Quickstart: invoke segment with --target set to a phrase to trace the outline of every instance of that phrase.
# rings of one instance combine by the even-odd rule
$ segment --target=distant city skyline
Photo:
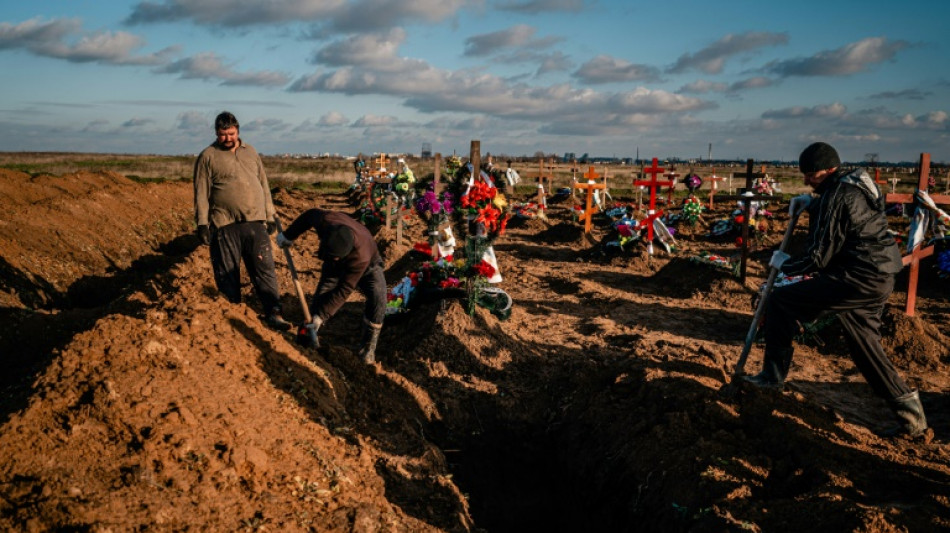
[[[192,155],[213,141],[212,120],[223,109],[238,115],[243,139],[263,153],[419,153],[425,143],[435,152],[467,154],[470,139],[480,139],[483,152],[517,155],[577,153],[605,157],[708,159],[734,160],[792,161],[808,143],[821,139],[836,146],[844,161],[861,162],[874,153],[881,162],[913,162],[925,151],[936,165],[950,161],[950,77],[946,68],[950,45],[944,37],[950,3],[868,1],[858,5],[808,0],[788,4],[671,0],[665,3],[606,0],[280,0],[263,3],[232,0],[132,0],[109,2],[6,2],[0,9],[0,60],[7,75],[0,89],[0,150]]]

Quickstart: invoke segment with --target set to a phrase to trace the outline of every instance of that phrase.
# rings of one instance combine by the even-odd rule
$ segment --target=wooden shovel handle
[[[290,271],[295,288],[303,313],[306,324],[312,323],[312,319],[306,299],[305,293],[299,280],[290,249],[290,247],[283,248],[288,267]],[[274,218],[278,232],[282,233],[283,231],[279,216],[276,213]]]

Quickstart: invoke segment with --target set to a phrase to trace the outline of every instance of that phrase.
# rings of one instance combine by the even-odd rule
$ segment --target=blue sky
[[[470,140],[480,139],[483,152],[510,154],[565,153],[618,156],[705,158],[717,158],[793,160],[813,140],[834,144],[845,160],[915,161],[925,151],[938,163],[950,161],[950,41],[946,37],[949,2],[765,2],[748,0],[643,2],[627,0],[153,0],[141,1],[64,0],[4,3],[0,9],[0,151],[55,151],[192,154],[213,141],[213,117],[222,110],[233,111],[240,121],[242,138],[263,153],[418,153],[425,142],[442,154],[467,153]]]

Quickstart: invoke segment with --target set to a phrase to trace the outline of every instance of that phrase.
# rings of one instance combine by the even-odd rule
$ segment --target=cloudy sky
[[[6,1],[0,7],[0,150],[192,154],[213,141],[213,117],[224,109],[238,115],[242,137],[264,154],[295,153],[419,152],[426,142],[435,152],[467,154],[470,140],[480,139],[483,152],[512,155],[572,152],[603,156],[707,158],[717,158],[793,160],[807,143],[822,139],[835,145],[845,160],[913,161],[928,151],[935,162],[950,162],[950,41],[947,37],[950,2],[866,0],[860,3],[803,0],[779,3],[748,0],[693,1],[575,0],[46,0],[34,2]]]

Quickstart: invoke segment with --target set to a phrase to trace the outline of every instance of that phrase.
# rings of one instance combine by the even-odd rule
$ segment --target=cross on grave
[[[580,170],[577,166],[576,160],[572,159],[571,164],[570,173],[571,171],[571,185],[572,183],[571,192],[571,196],[575,204],[577,203],[575,195],[576,184],[578,183],[577,178],[577,174]]]
[[[544,158],[539,158],[539,173],[537,177],[537,202],[539,209],[543,210],[546,209],[546,194],[544,184],[546,181],[550,188],[553,178],[550,174],[545,174]],[[547,168],[553,168],[552,166]]]
[[[891,193],[896,193],[896,187],[900,180],[901,179],[895,176],[891,178],[890,177],[891,189]]]
[[[437,196],[442,192],[444,185],[441,181],[441,168],[442,158],[441,153],[436,153],[434,156],[433,185],[433,190]]]
[[[728,178],[724,177],[716,176],[714,172],[713,174],[706,179],[710,181],[710,188],[708,198],[708,207],[711,211],[714,207],[714,197],[718,190],[718,182],[726,180]]]
[[[731,195],[722,198],[729,200],[739,200],[743,201],[743,221],[741,233],[741,249],[739,273],[740,282],[744,283],[746,278],[747,264],[749,252],[748,241],[749,243],[749,222],[751,215],[751,204],[755,201],[767,201],[776,199],[770,195],[753,195]],[[755,180],[762,177],[762,173],[753,172],[753,159],[747,159],[746,173],[736,175],[739,177],[745,177],[746,181],[744,192],[750,192],[753,190],[753,184]]]
[[[910,266],[905,313],[908,316],[914,316],[919,272],[919,264],[921,260],[932,255],[934,251],[933,245],[928,246],[918,243],[909,254],[902,257],[903,266]],[[929,184],[930,164],[930,153],[921,153],[920,159],[917,189],[926,192]],[[890,193],[885,196],[885,202],[906,204],[913,203],[916,207],[919,203],[914,194],[906,194]],[[930,195],[936,205],[950,205],[950,196],[944,195]]]
[[[609,199],[612,203],[613,199],[609,191],[608,182],[608,175],[609,169],[606,164],[604,167],[603,181],[602,182],[604,187],[603,198],[603,202],[605,202]],[[602,209],[605,207],[598,202],[598,206]],[[598,201],[598,197],[595,193],[595,201]]]
[[[875,183],[879,185],[883,185],[887,182],[886,181],[881,179],[881,173],[880,168],[875,168],[874,171],[874,183]]]
[[[372,188],[375,183],[387,184],[393,182],[388,176],[387,170],[390,160],[386,154],[380,154],[379,157],[375,158],[375,168],[366,172],[372,178],[370,181],[370,186],[367,191],[368,199],[372,200]]]
[[[634,180],[633,185],[637,187],[642,186],[649,188],[650,194],[649,208],[646,219],[640,223],[646,225],[648,240],[648,253],[652,255],[654,234],[653,221],[660,217],[662,213],[656,211],[656,193],[658,188],[664,186],[669,186],[673,183],[669,181],[658,181],[656,176],[665,170],[661,167],[657,167],[658,159],[653,157],[651,167],[642,169],[642,174],[647,174],[651,176],[651,180]]]
[[[573,188],[582,189],[586,189],[586,194],[585,209],[579,216],[579,221],[583,220],[585,224],[585,233],[590,233],[591,229],[593,213],[597,210],[595,206],[592,206],[592,200],[595,190],[600,189],[606,189],[605,183],[598,183],[595,181],[599,176],[596,172],[593,166],[590,166],[588,172],[583,175],[587,179],[587,183],[575,183]]]
[[[681,175],[675,172],[675,168],[671,167],[664,175],[670,183],[667,194],[667,207],[671,206],[673,202],[673,195],[675,188],[677,184],[677,178]]]

